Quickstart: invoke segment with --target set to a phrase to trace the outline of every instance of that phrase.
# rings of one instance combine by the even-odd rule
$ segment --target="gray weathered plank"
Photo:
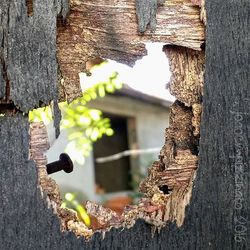
[[[5,94],[5,82],[3,76],[3,72],[4,64],[2,56],[3,58],[3,48],[1,45],[0,50],[0,99],[4,98]],[[0,44],[3,44],[4,40],[3,42],[3,28],[0,24]],[[2,15],[2,11],[0,7],[0,16]]]
[[[0,99],[4,98],[5,94],[5,82],[3,76],[3,70],[1,66],[0,68]]]
[[[138,23],[138,31],[142,33],[147,29],[147,26],[150,26],[150,28],[153,32],[156,28],[156,24],[157,22],[156,18],[156,14],[158,5],[163,5],[165,1],[166,0],[136,0],[136,11]]]
[[[66,16],[68,0],[62,0],[52,1],[48,0],[42,1],[34,1],[33,15],[29,16],[27,14],[26,0],[18,1],[20,0],[7,1],[5,0],[0,2],[0,24],[3,36],[1,46],[1,62],[0,69],[4,64],[7,71],[7,75],[10,82],[10,94],[7,101],[13,101],[16,106],[24,112],[28,112],[29,110],[40,106],[40,103],[49,104],[49,102],[55,98],[57,89],[57,69],[58,67],[56,57],[56,20],[58,13]],[[0,89],[4,89],[2,80]]]

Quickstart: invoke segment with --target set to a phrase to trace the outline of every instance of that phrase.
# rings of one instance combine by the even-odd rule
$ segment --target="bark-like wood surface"
[[[0,3],[0,91],[0,102],[8,103],[13,102],[17,108],[26,113],[32,108],[39,107],[41,103],[48,104],[53,100],[57,98],[57,71],[58,67],[56,55],[56,36],[57,32],[56,25],[56,19],[59,14],[65,16],[68,10],[68,0],[60,0],[52,1],[48,0],[42,1],[34,1],[32,15],[28,16],[28,9],[25,1],[13,0],[15,1],[2,0]]]
[[[204,73],[204,64],[205,58],[204,51],[196,51],[183,47],[178,46],[164,45],[164,51],[166,54],[169,61],[170,66],[171,76],[170,82],[168,86],[170,93],[187,106],[191,106],[194,104],[201,103],[202,97]]]

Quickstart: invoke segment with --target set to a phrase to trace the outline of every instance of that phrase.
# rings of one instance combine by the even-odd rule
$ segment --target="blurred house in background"
[[[133,173],[145,172],[147,167],[155,160],[157,160],[160,148],[163,146],[165,130],[169,123],[169,114],[171,102],[152,96],[143,93],[124,85],[124,87],[113,94],[108,95],[103,98],[98,98],[92,101],[87,105],[91,108],[95,108],[100,110],[104,113],[104,117],[110,118],[112,127],[115,133],[112,137],[105,136],[93,144],[93,150],[89,157],[86,158],[85,162],[82,166],[74,162],[74,171],[69,174],[61,172],[50,175],[56,180],[62,194],[66,192],[77,192],[82,200],[87,199],[94,201],[102,201],[108,198],[123,194],[129,193],[132,189]],[[48,163],[57,160],[59,156],[65,149],[68,143],[66,131],[62,131],[58,139],[54,141],[47,153]],[[142,148],[141,154],[134,154],[122,157],[118,159],[113,159],[114,157],[106,158],[121,152],[125,155]]]

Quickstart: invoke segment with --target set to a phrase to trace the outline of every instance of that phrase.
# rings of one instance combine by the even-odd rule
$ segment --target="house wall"
[[[117,96],[111,95],[104,98],[100,98],[90,102],[88,106],[91,108],[97,108],[107,113],[136,118],[135,122],[137,142],[137,147],[140,149],[144,149],[162,147],[164,143],[164,138],[165,128],[168,127],[169,121],[169,108],[158,104],[145,103],[144,101],[136,100],[136,99],[124,96]],[[56,173],[51,175],[57,182],[62,193],[66,190],[73,192],[83,192],[86,196],[79,195],[79,199],[85,198],[97,201],[103,198],[95,193],[95,182],[94,169],[93,154],[91,153],[89,157],[86,158],[84,166],[74,162],[74,171],[69,174],[62,172]],[[58,139],[52,144],[51,148],[47,151],[48,163],[57,160],[59,156],[65,150],[67,143],[67,135],[66,131],[62,131]],[[141,169],[145,169],[153,160],[157,160],[159,151],[155,153],[145,154],[138,157],[138,162]],[[49,129],[49,134],[51,134],[52,128],[51,126]]]

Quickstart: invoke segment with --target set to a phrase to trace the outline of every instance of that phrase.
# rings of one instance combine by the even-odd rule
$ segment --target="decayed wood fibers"
[[[137,219],[142,219],[159,228],[163,227],[170,221],[176,221],[178,226],[182,225],[185,215],[185,209],[190,200],[192,190],[192,186],[198,164],[198,146],[199,134],[198,130],[201,123],[199,119],[201,111],[196,114],[197,109],[196,106],[200,107],[202,91],[191,91],[193,90],[201,90],[202,82],[200,78],[196,78],[192,75],[202,75],[203,67],[203,60],[196,60],[198,56],[192,57],[194,51],[176,47],[170,48],[164,48],[172,51],[170,64],[174,65],[175,72],[173,75],[177,78],[171,80],[171,86],[175,89],[178,96],[185,98],[192,106],[190,107],[177,100],[172,106],[170,116],[170,124],[168,129],[166,129],[166,140],[159,156],[159,161],[156,161],[149,170],[148,177],[141,183],[140,187],[141,191],[145,194],[144,198],[140,200],[138,204],[126,207],[122,215],[120,216],[114,212],[92,202],[88,202],[86,207],[89,213],[96,218],[101,226],[97,231],[103,232],[108,231],[113,227],[129,227],[133,226]],[[45,162],[43,162],[43,171],[39,173],[40,185],[48,192],[50,203],[56,208],[56,212],[61,219],[62,228],[74,231],[78,235],[82,235],[88,238],[94,233],[79,222],[76,217],[72,212],[60,209],[61,200],[57,186],[51,178],[44,171],[44,166]],[[186,67],[195,70],[177,70],[178,66],[180,68]],[[185,54],[190,60],[179,60],[184,56],[181,53]],[[186,84],[179,84],[185,79]],[[194,67],[195,62],[200,66]],[[36,129],[36,133],[43,133]],[[199,52],[201,57],[204,52]],[[183,66],[187,63],[192,65]],[[190,51],[191,55],[187,55]],[[40,128],[44,129],[40,124]],[[42,137],[46,137],[44,133]]]
[[[203,91],[204,57],[204,51],[196,51],[183,47],[167,45],[163,49],[169,59],[170,69],[172,74],[168,88],[169,87],[171,94],[175,96],[178,100],[171,107],[169,127],[166,130],[165,139],[165,144],[162,149],[159,156],[159,161],[156,161],[149,170],[148,176],[140,185],[141,190],[150,200],[151,204],[164,205],[163,214],[163,221],[176,221],[178,226],[182,225],[185,217],[185,209],[190,200],[191,196],[193,183],[198,165],[198,153],[200,129],[201,105]]]
[[[200,13],[200,18],[202,22],[203,20],[203,22],[206,26],[206,15],[205,4],[205,0],[191,0],[192,3],[200,7],[201,8]]]
[[[204,51],[195,51],[191,49],[183,47],[177,46],[165,45],[163,49],[169,61],[169,63],[171,74],[170,82],[168,84],[168,88],[171,94],[187,106],[191,106],[193,111],[192,125],[195,128],[193,133],[198,136],[200,132],[201,103],[203,94],[203,86],[205,55]]]
[[[199,50],[204,41],[204,27],[199,16],[200,12],[199,7],[194,4],[189,0],[167,0],[163,5],[158,7],[156,18],[156,27],[154,32],[148,30],[142,34],[138,33],[135,1],[131,0],[98,0],[94,2],[91,0],[71,0],[70,9],[70,13],[66,23],[58,21],[58,34],[57,38],[58,52],[58,60],[60,65],[61,73],[63,79],[60,85],[60,99],[71,101],[82,93],[81,92],[78,73],[86,71],[86,62],[91,59],[102,58],[115,60],[132,66],[137,60],[146,55],[145,42],[161,42],[183,46]]]
[[[148,177],[141,183],[140,188],[146,197],[150,198],[150,202],[154,205],[160,205],[164,206],[163,221],[175,221],[179,227],[182,224],[185,217],[185,208],[189,201],[191,196],[192,184],[198,164],[197,148],[198,144],[198,138],[193,134],[192,119],[192,109],[184,105],[183,103],[176,101],[172,106],[170,116],[170,124],[168,129],[166,129],[166,141],[160,153],[159,160],[155,162],[149,170]]]
[[[166,131],[166,142],[160,153],[159,160],[155,162],[149,169],[148,176],[140,185],[140,189],[144,194],[144,198],[141,199],[138,204],[127,206],[121,216],[101,206],[91,202],[88,202],[86,207],[89,213],[97,219],[102,226],[101,231],[107,231],[114,227],[130,227],[134,225],[137,219],[142,219],[158,228],[162,228],[170,221],[176,221],[177,225],[181,226],[185,217],[185,209],[191,198],[192,187],[198,165],[197,147],[198,145],[198,137],[193,134],[192,117],[192,108],[186,106],[177,100],[173,105],[170,115],[170,123],[169,127]]]
[[[35,161],[36,165],[38,169],[38,183],[41,189],[42,196],[45,196],[48,206],[52,208],[54,212],[59,218],[62,231],[68,230],[74,232],[78,236],[83,236],[88,239],[93,233],[92,229],[87,228],[83,222],[79,221],[78,217],[74,211],[66,208],[61,208],[62,201],[60,195],[59,189],[56,183],[47,173],[46,169],[47,159],[45,153],[49,146],[48,138],[46,128],[44,124],[42,122],[38,123],[30,123],[30,158]]]
[[[127,207],[122,215],[119,216],[99,205],[88,202],[87,207],[89,212],[96,217],[99,222],[102,226],[101,230],[106,231],[113,227],[132,226],[139,217],[150,223],[158,227],[164,227],[168,221],[176,221],[179,226],[182,224],[185,216],[185,208],[191,198],[192,184],[197,166],[197,153],[201,107],[200,103],[202,94],[202,90],[204,53],[191,50],[183,47],[171,46],[165,46],[164,49],[170,60],[170,67],[173,74],[170,84],[170,89],[175,96],[180,100],[173,105],[170,120],[170,127],[166,132],[166,142],[160,154],[160,160],[154,163],[149,171],[149,175],[141,185],[141,190],[145,193],[145,197],[136,205]],[[115,35],[120,32],[119,38],[130,37],[116,26],[119,32],[110,33],[111,23],[105,23],[101,16],[95,19],[95,22],[88,22],[83,13],[88,13],[88,18],[91,17],[93,5],[89,3],[84,4],[80,1],[75,1],[75,7],[73,4],[71,14],[65,26],[59,25],[58,45],[59,45],[59,59],[61,67],[63,90],[62,98],[75,98],[80,92],[78,84],[78,73],[85,70],[85,62],[91,59],[106,57],[120,61],[125,60],[126,63],[132,63],[144,53],[145,49],[142,43],[143,39],[136,34],[134,36],[139,38],[136,43],[132,44],[134,46],[134,52],[128,49],[128,41],[122,42],[116,39]],[[71,221],[65,224],[65,228],[75,231],[79,235],[89,236],[93,233],[82,227],[77,231],[78,225],[77,220],[68,219],[71,215],[66,213],[58,212],[58,215],[65,221]],[[106,29],[105,35],[108,40],[100,33],[104,32],[97,28],[102,26]],[[96,4],[105,13],[104,7],[108,6]],[[136,50],[139,44],[143,50]],[[165,193],[164,189],[170,190],[170,192]],[[119,50],[120,45],[123,45],[123,49]],[[71,48],[73,54],[68,54]],[[99,46],[105,42],[106,46]],[[108,19],[104,14],[105,20]],[[96,27],[89,28],[91,25]],[[74,43],[70,43],[73,39]],[[199,45],[204,41],[200,41]],[[60,46],[63,46],[61,51]],[[79,20],[81,24],[79,27]],[[70,46],[62,45],[66,44]]]
[[[205,56],[204,51],[196,51],[183,47],[177,46],[165,45],[163,49],[168,59],[171,73],[171,78],[168,86],[170,93],[187,106],[191,106],[196,103],[200,103],[202,98],[203,85],[204,65]]]
[[[148,176],[140,185],[140,190],[144,193],[145,197],[139,201],[139,204],[126,207],[124,212],[120,217],[117,215],[109,217],[109,212],[104,208],[93,203],[88,203],[87,207],[89,212],[98,219],[98,211],[102,211],[102,218],[106,218],[106,231],[113,227],[118,227],[122,225],[125,227],[130,227],[140,218],[159,228],[163,227],[170,221],[176,221],[177,225],[181,226],[185,217],[185,210],[190,201],[192,191],[193,181],[196,175],[196,170],[198,166],[198,152],[200,129],[201,108],[204,66],[204,51],[197,52],[186,48],[175,46],[164,46],[164,51],[169,57],[170,69],[172,72],[172,77],[169,84],[171,93],[176,96],[178,100],[171,107],[169,127],[166,130],[165,139],[165,144],[160,152],[159,159],[149,169]]]
[[[71,10],[68,20],[61,25],[58,20],[58,57],[61,68],[62,79],[59,83],[60,89],[60,99],[70,101],[79,96],[81,92],[78,74],[85,70],[86,60],[102,57],[112,59],[132,65],[138,59],[146,54],[144,42],[151,41],[156,41],[186,46],[199,50],[204,40],[204,28],[199,19],[199,8],[187,0],[173,0],[167,1],[158,8],[156,29],[153,33],[149,30],[142,35],[138,35],[135,3],[131,0],[95,1],[87,1],[71,0]],[[65,17],[68,10],[68,0],[59,0],[52,4],[39,5],[39,3],[31,5],[31,1],[26,1],[27,7],[24,2],[14,3],[18,10],[9,3],[5,2],[1,3],[2,17],[2,29],[0,29],[0,39],[2,46],[0,50],[1,56],[0,97],[2,102],[13,102],[20,109],[25,112],[42,104],[46,104],[57,98],[55,77],[57,70],[54,44],[56,33],[55,19],[58,14]],[[21,33],[13,32],[19,24],[23,28]],[[43,23],[41,30],[37,31],[38,21]],[[45,28],[52,29],[48,37]],[[44,54],[48,47],[50,55]],[[21,54],[26,56],[22,58],[15,58]],[[39,87],[47,84],[45,89]],[[18,77],[14,77],[18,69]],[[21,100],[17,92],[22,94]],[[30,96],[37,97],[31,100]],[[46,36],[46,40],[40,38]],[[43,79],[42,85],[39,79]],[[19,13],[22,18],[18,18]],[[47,72],[47,68],[52,69]]]

